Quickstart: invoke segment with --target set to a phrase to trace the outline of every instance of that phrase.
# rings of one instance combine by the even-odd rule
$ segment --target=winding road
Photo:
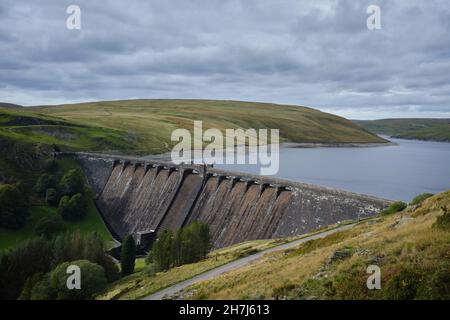
[[[227,272],[240,268],[260,258],[264,255],[268,253],[284,250],[297,246],[308,241],[325,237],[334,233],[346,230],[351,228],[356,224],[349,224],[325,231],[321,232],[284,244],[267,249],[243,258],[238,259],[221,266],[205,272],[186,280],[156,292],[141,299],[144,300],[161,300],[165,296],[171,296],[184,289],[192,285],[202,281],[209,280]]]

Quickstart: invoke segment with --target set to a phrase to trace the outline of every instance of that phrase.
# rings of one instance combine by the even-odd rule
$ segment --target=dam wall
[[[207,166],[185,164],[175,165],[169,162],[144,160],[130,157],[77,153],[70,155],[75,157],[85,170],[90,184],[97,194],[96,203],[112,233],[120,239],[129,234],[151,234],[156,235],[163,230],[176,230],[196,220],[203,221],[209,225],[214,248],[223,247],[247,240],[286,237],[305,233],[321,227],[351,219],[365,218],[376,214],[391,202],[387,200],[344,191],[274,178],[258,176],[221,170]]]

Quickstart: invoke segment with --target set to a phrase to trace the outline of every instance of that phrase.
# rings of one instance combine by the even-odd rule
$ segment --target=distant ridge
[[[168,152],[175,143],[169,139],[173,130],[180,128],[193,130],[193,120],[203,120],[203,129],[216,128],[223,131],[227,128],[276,128],[280,130],[281,142],[337,144],[372,143],[387,143],[387,141],[344,118],[307,107],[243,101],[220,100],[146,99],[134,100],[102,101],[94,102],[25,108],[30,112],[37,112],[42,115],[60,118],[71,122],[123,131],[138,144],[138,148],[147,154]]]
[[[4,102],[0,102],[0,107],[7,108],[22,108],[23,106],[16,104]]]
[[[432,118],[397,118],[393,119],[367,120],[354,120],[353,122],[361,126],[368,131],[378,134],[388,135],[395,138],[410,139],[434,141],[450,142],[450,119]]]

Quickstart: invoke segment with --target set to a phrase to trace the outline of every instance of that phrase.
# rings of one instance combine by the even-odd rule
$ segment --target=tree
[[[26,224],[26,220],[28,215],[28,201],[16,184],[6,184],[4,185],[0,185],[0,227],[11,229],[17,229],[22,227]]]
[[[49,217],[44,217],[37,221],[37,222],[34,227],[33,232],[34,230],[35,235],[49,237],[55,235],[55,234],[60,232],[64,228],[64,224],[60,216],[51,216]]]
[[[61,198],[58,208],[58,212],[62,217],[64,219],[73,221],[83,219],[86,214],[86,203],[81,193],[78,193],[73,196],[70,199],[68,195]]]
[[[56,173],[58,170],[58,166],[59,168],[57,161],[54,159],[46,159],[43,164],[43,168],[46,172],[51,173]]]
[[[110,282],[117,280],[119,276],[118,268],[111,257],[105,253],[104,243],[101,237],[96,233],[83,234],[76,232],[72,233],[61,234],[51,239],[47,239],[43,237],[33,238],[25,241],[6,253],[0,255],[0,300],[5,299],[17,299],[22,290],[26,281],[36,273],[41,273],[46,274],[59,264],[66,261],[85,260],[98,264],[103,267],[107,280]],[[46,293],[45,283],[40,282],[40,296],[44,297]]]
[[[48,174],[42,174],[37,181],[35,185],[34,189],[38,196],[42,197],[46,196],[46,193],[47,189],[56,187],[58,183],[58,180],[56,176]]]
[[[121,271],[123,276],[125,276],[133,273],[134,272],[136,252],[136,246],[135,241],[132,235],[127,235],[129,236],[126,236],[122,244],[121,253]]]
[[[157,270],[160,271],[168,270],[171,266],[173,261],[173,256],[174,252],[173,245],[173,233],[167,230],[164,230],[157,240],[155,242],[150,253],[150,261],[154,263]]]
[[[147,261],[154,264],[157,270],[166,270],[174,266],[179,266],[183,264],[196,262],[206,257],[211,247],[210,240],[209,229],[208,225],[202,222],[193,222],[190,226],[177,230],[175,236],[169,231],[165,231],[162,233],[154,244],[149,254]]]
[[[53,206],[59,205],[58,204],[58,195],[57,190],[53,188],[50,188],[46,190],[46,195],[45,199],[47,204]]]
[[[3,255],[2,262],[2,268],[1,277],[6,280],[1,289],[0,299],[17,299],[24,285],[26,280],[34,274],[40,272],[47,272],[51,269],[52,246],[50,242],[43,238],[39,237],[24,241],[6,254]]]
[[[83,174],[80,169],[72,169],[65,173],[64,175],[61,179],[59,186],[62,195],[71,196],[72,196],[78,193],[83,193],[85,184],[84,183],[84,178]]]
[[[107,282],[105,277],[103,268],[97,264],[91,262],[87,260],[79,260],[75,261],[62,263],[49,273],[43,276],[33,276],[27,282],[21,295],[21,298],[28,298],[32,300],[85,300],[94,299],[95,295],[103,291],[106,287]],[[68,275],[67,273],[68,267],[73,265],[79,267],[80,271],[80,289],[68,289],[67,284]]]

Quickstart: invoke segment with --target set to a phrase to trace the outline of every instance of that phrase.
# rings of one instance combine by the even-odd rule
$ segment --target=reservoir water
[[[388,199],[410,201],[415,195],[425,192],[437,193],[445,190],[450,189],[450,143],[395,139],[389,138],[395,145],[372,147],[331,147],[309,148],[280,147],[280,167],[276,177],[330,187],[382,197]],[[259,174],[259,165],[214,165],[219,168],[242,172]]]

